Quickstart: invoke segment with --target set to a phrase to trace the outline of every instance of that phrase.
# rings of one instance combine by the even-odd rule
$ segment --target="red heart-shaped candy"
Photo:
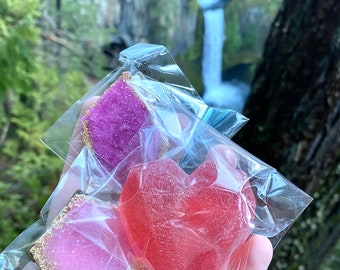
[[[228,269],[229,262],[235,260],[231,257],[236,253],[240,254],[240,249],[250,235],[250,223],[254,216],[255,198],[245,174],[234,166],[234,162],[226,163],[222,172],[218,165],[208,156],[207,160],[189,176],[172,159],[162,159],[138,165],[132,168],[128,176],[121,195],[120,210],[123,226],[136,256],[148,261],[147,266],[157,270],[176,269],[196,270],[203,269]],[[234,180],[235,184],[228,186],[240,187],[238,191],[223,184]]]

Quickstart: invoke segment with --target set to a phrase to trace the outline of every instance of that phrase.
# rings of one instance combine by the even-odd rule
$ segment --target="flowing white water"
[[[205,10],[203,14],[204,18],[204,40],[203,45],[202,68],[202,77],[205,90],[212,89],[217,86],[221,84],[222,80],[222,56],[224,40],[224,8],[219,8],[217,9],[211,9]]]
[[[222,1],[197,0],[203,12],[204,20],[204,36],[202,62],[202,78],[204,86],[204,93],[203,98],[208,105],[219,107],[229,108],[237,111],[241,113],[249,93],[249,86],[242,82],[234,80],[227,82],[222,82],[222,68],[223,46],[225,40],[224,25],[224,8],[222,4],[216,9],[216,4]],[[215,7],[210,9],[208,8],[215,5]],[[225,3],[229,1],[224,1]]]

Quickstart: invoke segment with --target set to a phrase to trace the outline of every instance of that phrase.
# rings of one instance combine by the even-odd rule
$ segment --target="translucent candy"
[[[53,222],[51,226],[29,250],[40,269],[70,270],[77,269],[89,270],[96,269],[110,269],[125,270],[130,266],[125,255],[132,251],[131,250],[121,224],[118,213],[113,204],[93,198],[89,198],[83,194],[76,194],[70,201],[61,213]]]
[[[83,124],[83,134],[84,140],[87,146],[94,151],[96,155],[108,171],[112,170],[128,153],[138,146],[138,140],[133,140],[142,125],[148,116],[148,111],[145,105],[139,98],[127,82],[130,78],[129,72],[124,72],[117,80],[103,95],[92,108],[89,109],[82,118]]]
[[[232,260],[232,256],[246,241],[250,234],[250,223],[254,216],[251,208],[255,208],[255,198],[246,179],[239,178],[242,174],[230,174],[231,178],[223,180],[243,182],[240,192],[228,189],[218,184],[219,175],[217,166],[212,160],[207,160],[190,175],[186,174],[175,162],[169,159],[161,159],[132,168],[121,194],[121,203],[119,207],[124,228],[136,255],[147,259],[154,269],[189,269],[193,270],[204,269],[223,269]]]

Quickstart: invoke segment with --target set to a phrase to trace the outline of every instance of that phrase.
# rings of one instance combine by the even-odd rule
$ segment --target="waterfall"
[[[224,27],[224,6],[230,1],[197,0],[203,12],[204,20],[203,54],[202,57],[202,79],[204,87],[204,93],[203,98],[206,103],[211,106],[227,108],[242,112],[245,103],[249,93],[250,88],[247,84],[237,80],[233,80],[226,82],[222,82],[222,69],[223,45],[225,40]]]
[[[202,63],[202,78],[205,89],[209,91],[208,88],[213,88],[219,86],[222,82],[222,55],[224,39],[224,8],[219,8],[217,9],[208,9],[203,12],[204,20],[204,33]]]

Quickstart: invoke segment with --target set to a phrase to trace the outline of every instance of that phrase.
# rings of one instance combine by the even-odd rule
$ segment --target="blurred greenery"
[[[282,2],[282,0],[244,0],[240,1],[231,1],[225,10],[225,27],[226,39],[223,51],[223,61],[224,69],[242,63],[256,63],[261,56],[264,41],[268,32],[271,22]]]
[[[22,93],[28,91],[32,83],[31,72],[36,68],[36,64],[32,56],[32,52],[39,40],[39,29],[36,25],[36,21],[39,15],[39,2],[34,0],[29,0],[24,2],[13,0],[0,1],[0,67],[1,71],[0,90],[0,100],[4,101],[6,93],[10,90],[15,93]]]
[[[335,185],[330,185],[330,178],[339,179],[340,175],[340,164],[334,164],[335,168],[334,175],[327,175],[321,182],[317,191],[312,196],[314,200],[297,221],[290,229],[286,237],[281,242],[277,248],[273,265],[271,269],[297,269],[301,270],[313,268],[313,265],[317,265],[316,262],[323,262],[320,266],[320,270],[327,270],[336,269],[339,264],[340,252],[340,241],[337,235],[333,235],[329,240],[329,233],[334,225],[340,222],[340,217],[336,212],[338,208],[339,196],[339,182]],[[316,245],[321,247],[323,242],[337,240],[337,245],[326,254],[321,254],[327,257],[317,257],[309,250],[305,248],[309,246],[309,240],[314,238],[319,240]],[[332,196],[329,202],[330,193]]]
[[[68,1],[63,2],[65,8],[60,11],[63,15],[62,27],[64,31],[58,30],[53,22],[56,13],[50,1],[29,0],[25,1],[17,0],[0,1],[0,152],[0,221],[0,250],[6,247],[18,234],[39,217],[39,212],[57,183],[62,167],[62,161],[50,152],[39,140],[54,121],[88,89],[91,84],[88,78],[99,78],[104,74],[102,68],[104,59],[101,55],[100,46],[101,41],[105,41],[106,31],[99,32],[93,22],[95,17],[95,6],[86,2]],[[56,57],[57,46],[61,53]]]

